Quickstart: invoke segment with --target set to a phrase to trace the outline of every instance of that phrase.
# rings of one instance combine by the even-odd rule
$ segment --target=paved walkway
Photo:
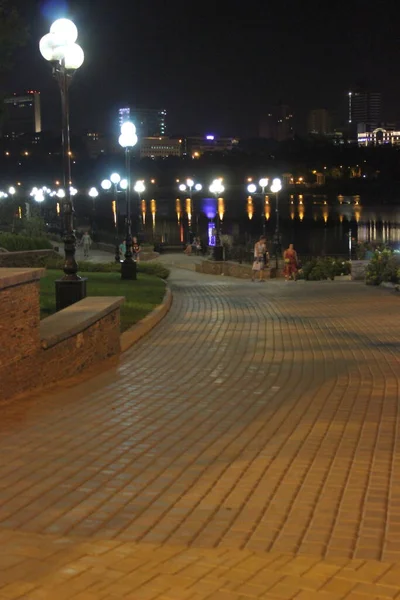
[[[354,283],[257,283],[198,275],[185,269],[172,272],[174,299],[171,312],[153,332],[100,375],[0,407],[0,599],[73,599],[236,600],[250,598],[312,600],[400,598],[400,471],[399,402],[400,298],[391,292]]]

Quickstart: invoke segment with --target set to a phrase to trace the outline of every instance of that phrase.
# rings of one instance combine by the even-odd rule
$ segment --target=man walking
[[[83,235],[81,241],[82,247],[83,245],[84,258],[89,258],[89,251],[92,244],[92,241],[90,236],[88,232],[86,231]]]

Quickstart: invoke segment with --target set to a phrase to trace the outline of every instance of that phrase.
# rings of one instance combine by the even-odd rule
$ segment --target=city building
[[[293,125],[293,115],[288,105],[280,103],[278,105],[270,107],[261,121],[259,135],[262,138],[271,139],[280,142],[293,139],[294,134]]]
[[[88,131],[83,135],[83,140],[87,155],[93,159],[97,158],[102,155],[110,153],[112,150],[112,145],[109,138],[105,135],[96,131]]]
[[[400,145],[400,131],[390,130],[379,127],[372,131],[365,130],[358,133],[358,145],[362,146],[377,145],[393,145],[397,146]]]
[[[359,132],[366,131],[371,132],[377,128],[378,128],[382,120],[381,110],[382,100],[382,96],[380,92],[359,89],[359,90],[348,92],[348,116],[350,128],[355,132]]]
[[[180,157],[182,154],[182,139],[177,139],[165,137],[156,137],[152,136],[139,139],[140,151],[140,158],[150,158],[154,159],[159,158],[166,158],[172,156]]]
[[[213,134],[209,134],[204,136],[193,136],[185,138],[185,143],[184,154],[191,156],[194,158],[198,158],[205,153],[214,152],[228,152],[234,149],[238,145],[239,141],[238,139],[231,137],[219,137]]]
[[[4,99],[4,109],[3,136],[13,138],[26,134],[37,133],[41,133],[41,114],[40,93],[36,91],[30,90],[23,94],[14,94]]]
[[[327,136],[331,131],[331,116],[328,110],[323,108],[311,110],[308,117],[308,133],[314,135],[323,136]]]
[[[133,122],[137,130],[137,134],[139,138],[148,137],[162,137],[166,136],[167,130],[166,121],[167,111],[164,109],[155,109],[131,107],[124,107],[119,109],[119,125],[121,126],[123,122],[129,120]]]

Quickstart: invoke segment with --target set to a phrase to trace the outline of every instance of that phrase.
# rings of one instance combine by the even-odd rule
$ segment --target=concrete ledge
[[[15,286],[32,282],[38,280],[45,275],[45,269],[41,268],[0,268],[0,289],[4,289]]]
[[[42,348],[47,349],[65,340],[78,334],[87,329],[96,322],[118,309],[125,300],[125,297],[88,297],[67,308],[44,319],[40,323],[40,338]]]
[[[172,300],[173,298],[172,293],[169,287],[167,287],[162,303],[158,306],[147,316],[121,335],[121,351],[124,352],[137,342],[160,322],[168,312],[172,304]]]
[[[218,261],[204,260],[200,263],[196,264],[196,272],[204,274],[215,275],[221,275],[234,277],[242,279],[251,279],[252,273],[252,265],[248,264],[244,264],[228,261]],[[275,277],[275,270],[271,268],[265,268],[264,273],[266,279]]]
[[[400,290],[400,284],[393,283],[389,282],[382,282],[380,285],[385,288],[394,290],[395,291],[399,292]]]

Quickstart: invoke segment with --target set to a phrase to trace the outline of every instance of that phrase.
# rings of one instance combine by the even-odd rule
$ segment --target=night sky
[[[145,107],[166,107],[168,111],[168,126],[170,133],[212,133],[245,136],[255,135],[263,107],[281,100],[293,108],[297,131],[304,132],[307,111],[313,108],[337,109],[344,102],[346,90],[361,81],[383,93],[386,120],[400,119],[400,84],[398,74],[400,58],[399,4],[385,1],[378,4],[352,0],[339,2],[243,0],[114,0],[47,1],[17,0],[23,18],[29,24],[31,37],[28,46],[18,52],[14,69],[5,82],[7,91],[38,89],[42,94],[44,129],[57,128],[59,116],[59,95],[48,65],[38,51],[39,38],[47,32],[52,21],[61,16],[72,18],[78,26],[80,43],[85,50],[85,63],[76,75],[71,90],[72,125],[75,129],[94,128],[106,131],[117,130],[115,115],[118,106],[130,103]]]

